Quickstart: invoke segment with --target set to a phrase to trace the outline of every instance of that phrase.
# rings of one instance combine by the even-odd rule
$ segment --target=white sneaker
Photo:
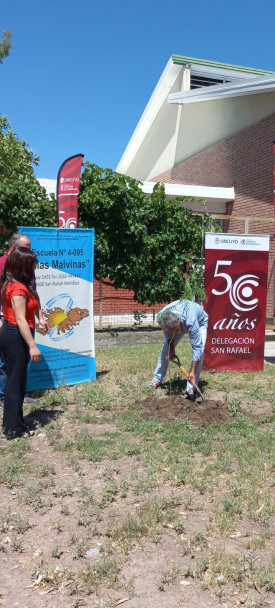
[[[149,386],[156,389],[162,386],[162,381],[159,381],[154,379],[150,382]]]
[[[38,400],[37,398],[33,398],[31,397],[27,394],[26,393],[24,399],[23,404],[31,404],[37,402]]]

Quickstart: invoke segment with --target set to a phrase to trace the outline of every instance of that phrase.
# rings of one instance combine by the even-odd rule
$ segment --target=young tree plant
[[[182,297],[191,298],[203,295],[201,258],[203,231],[201,215],[188,211],[184,206],[185,198],[168,199],[165,194],[164,186],[157,183],[151,196],[144,195],[138,181],[129,177],[85,162],[85,170],[81,179],[79,213],[80,226],[95,228],[95,272],[99,277],[112,279],[116,288],[125,288],[134,291],[134,299],[141,304],[153,305]]]

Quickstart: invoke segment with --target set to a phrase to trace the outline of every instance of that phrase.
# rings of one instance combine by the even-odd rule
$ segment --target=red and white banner
[[[204,369],[210,371],[258,371],[263,370],[266,314],[267,277],[268,271],[269,235],[250,235],[206,233],[205,244],[205,279],[206,301],[205,309],[209,315],[209,321],[207,338],[204,357]]]
[[[82,153],[68,158],[64,161],[59,170],[57,180],[57,210],[58,228],[76,228],[78,224],[78,200],[81,168],[84,155]]]

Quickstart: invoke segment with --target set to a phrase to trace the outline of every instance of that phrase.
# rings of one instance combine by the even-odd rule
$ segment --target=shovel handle
[[[185,375],[187,379],[189,378],[189,374],[186,368],[181,364],[179,365],[181,366],[179,366],[184,375]]]
[[[176,363],[188,380],[189,376],[189,372],[187,370],[181,363],[177,355],[176,354],[174,362]],[[196,389],[199,394],[204,401],[204,397],[202,393],[198,387],[196,383],[191,381],[191,383],[194,389]]]
[[[176,363],[188,380],[189,376],[189,373],[186,368],[182,365],[177,355],[175,355],[175,359],[171,361],[175,363]]]

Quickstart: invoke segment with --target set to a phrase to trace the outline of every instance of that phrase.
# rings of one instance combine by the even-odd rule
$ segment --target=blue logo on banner
[[[46,304],[47,309],[53,308],[52,307],[57,304],[64,298],[68,301],[64,309],[65,310],[60,309],[52,312],[52,320],[57,322],[49,329],[49,334],[50,338],[54,341],[58,341],[63,340],[69,337],[74,333],[72,329],[69,329],[67,332],[60,336],[59,333],[58,314],[60,317],[60,312],[67,313],[71,309],[73,305],[73,301],[71,297],[67,294],[60,294],[49,300]]]

